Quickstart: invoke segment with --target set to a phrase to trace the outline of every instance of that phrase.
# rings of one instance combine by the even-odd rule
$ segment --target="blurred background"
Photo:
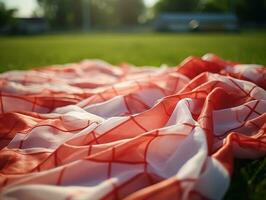
[[[242,29],[262,29],[266,27],[266,0],[0,0],[0,33],[5,34],[34,34],[48,32],[73,31],[124,31],[129,32],[158,31],[179,32],[202,31],[238,31]]]

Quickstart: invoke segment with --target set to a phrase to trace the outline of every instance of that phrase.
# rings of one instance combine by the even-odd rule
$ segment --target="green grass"
[[[139,65],[159,65],[163,63],[171,65],[176,65],[185,58],[190,55],[196,55],[200,56],[206,53],[211,52],[216,53],[226,59],[230,59],[248,63],[253,63],[266,64],[266,37],[264,32],[259,33],[222,34],[140,34],[91,34],[75,34],[53,35],[48,35],[28,37],[0,37],[0,70],[3,71],[13,69],[22,69],[58,63],[75,62],[85,58],[98,58],[103,59],[114,64],[118,64],[125,61]]]
[[[258,33],[254,32],[249,33],[231,34],[152,34],[148,33],[144,34],[105,34],[101,33],[83,34],[72,34],[50,35],[27,37],[0,37],[0,72],[15,69],[28,69],[33,67],[70,62],[76,62],[86,58],[96,58],[103,59],[114,64],[118,64],[123,62],[127,62],[139,65],[154,65],[158,66],[163,63],[175,66],[188,56],[193,55],[200,56],[206,53],[211,52],[217,54],[226,59],[238,61],[244,63],[256,63],[266,65],[266,33],[262,32]],[[266,199],[266,158],[258,160],[253,161],[237,160],[235,164],[235,168],[230,188],[224,199]]]

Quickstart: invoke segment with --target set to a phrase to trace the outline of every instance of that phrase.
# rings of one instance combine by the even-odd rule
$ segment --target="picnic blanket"
[[[233,171],[233,162],[235,158],[257,159],[266,155],[266,69],[259,65],[249,65],[226,61],[212,54],[207,54],[202,57],[189,57],[176,67],[137,67],[127,64],[115,66],[99,60],[86,60],[79,63],[49,66],[25,71],[11,71],[0,74],[0,199],[20,199],[24,200],[39,199],[67,200],[96,199],[104,200],[111,199],[143,200],[182,199],[222,199],[228,189]]]

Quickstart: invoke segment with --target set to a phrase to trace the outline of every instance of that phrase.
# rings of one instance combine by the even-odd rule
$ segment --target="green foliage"
[[[241,21],[242,22],[248,21],[249,22],[255,22],[259,24],[260,23],[266,23],[266,0],[236,0],[235,9],[235,10]]]
[[[120,21],[122,25],[133,25],[138,23],[138,19],[139,17],[142,13],[144,9],[144,5],[142,0],[118,0],[117,3],[117,11]]]
[[[7,9],[2,1],[1,3],[0,1],[0,28],[4,28],[3,27],[12,25],[16,22],[15,21],[13,17],[16,11],[16,9]]]
[[[156,5],[156,10],[159,12],[226,12],[230,11],[232,3],[232,0],[160,0]]]
[[[81,26],[82,22],[82,0],[38,0],[39,4],[42,8],[44,12],[45,16],[53,27],[60,28],[76,28]]]
[[[119,23],[119,19],[117,15],[117,13],[116,4],[117,0],[91,0],[90,3],[90,21],[92,26],[97,28],[100,27],[113,27],[118,25]]]
[[[85,8],[84,0],[38,0],[39,4],[44,9],[45,17],[49,19],[50,23],[56,28],[81,28],[83,18],[82,13],[83,11],[88,12],[90,23],[93,27],[112,27],[122,25],[134,25],[138,23],[138,17],[141,15],[144,8],[143,0],[90,0],[88,4],[89,6]]]
[[[197,11],[199,6],[200,0],[159,0],[157,4],[156,5],[156,10],[159,12],[190,12]]]
[[[204,0],[200,1],[200,3],[199,10],[197,11],[210,12],[229,12],[231,8],[231,1],[233,0],[218,0],[220,1],[214,0]]]

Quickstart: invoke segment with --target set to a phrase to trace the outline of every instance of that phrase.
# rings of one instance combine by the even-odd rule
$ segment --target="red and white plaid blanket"
[[[229,187],[234,158],[250,158],[254,159],[265,156],[266,150],[266,69],[258,65],[246,65],[225,61],[212,54],[207,54],[201,58],[191,57],[187,59],[177,67],[168,68],[164,67],[159,68],[149,67],[138,68],[126,64],[116,67],[102,61],[92,60],[61,66],[53,66],[25,71],[10,71],[0,75],[0,186],[1,190],[0,199],[21,199],[25,200],[38,199],[61,200],[101,199],[153,200],[172,199],[221,199]]]

